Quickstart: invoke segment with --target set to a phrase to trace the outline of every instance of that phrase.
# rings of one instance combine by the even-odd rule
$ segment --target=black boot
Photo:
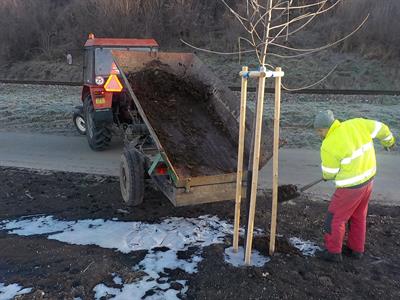
[[[318,252],[316,256],[320,259],[330,262],[334,262],[338,263],[342,262],[342,254],[340,253],[330,253],[329,251],[325,250]]]
[[[363,253],[361,252],[354,251],[350,248],[346,246],[344,246],[342,252],[342,254],[348,257],[359,260],[360,259],[363,257]]]

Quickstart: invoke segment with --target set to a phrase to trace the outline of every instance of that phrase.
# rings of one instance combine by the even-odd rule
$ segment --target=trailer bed
[[[235,195],[236,177],[238,124],[240,101],[195,55],[188,53],[144,53],[124,51],[113,51],[114,59],[122,73],[125,85],[128,89],[139,112],[161,154],[174,172],[172,187],[166,182],[161,181],[157,183],[168,198],[177,206],[234,199]],[[261,168],[271,156],[272,144],[272,131],[265,125],[262,137],[262,147],[260,163]],[[253,113],[247,109],[246,121],[245,166],[248,159],[251,140],[251,130],[253,119]]]

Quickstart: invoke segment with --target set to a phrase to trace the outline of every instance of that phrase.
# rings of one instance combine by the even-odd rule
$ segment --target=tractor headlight
[[[101,76],[97,76],[95,79],[96,84],[99,85],[103,85],[104,83],[104,78]]]

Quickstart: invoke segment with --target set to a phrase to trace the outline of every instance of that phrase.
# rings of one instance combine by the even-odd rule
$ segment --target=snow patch
[[[116,276],[113,278],[113,282],[118,285],[122,285],[123,283],[122,278],[118,276]]]
[[[198,263],[202,261],[202,257],[198,255],[194,255],[186,259],[178,259],[176,250],[169,250],[164,252],[162,251],[152,251],[148,254],[145,257],[134,269],[138,271],[141,270],[145,271],[146,273],[154,278],[159,278],[158,274],[163,272],[167,269],[181,269],[187,273],[192,274],[197,272],[197,267]]]
[[[322,250],[318,245],[313,242],[308,240],[306,241],[296,237],[293,237],[289,239],[289,243],[300,251],[301,251],[304,256],[314,256],[316,251],[320,251]]]
[[[93,244],[105,248],[115,249],[124,253],[141,250],[149,251],[142,261],[133,267],[133,271],[143,272],[144,276],[131,283],[123,283],[123,279],[116,274],[112,273],[114,284],[123,286],[119,288],[106,286],[103,282],[94,287],[96,300],[105,297],[114,297],[118,299],[139,299],[143,297],[147,299],[178,299],[185,294],[188,289],[186,280],[180,280],[172,281],[169,275],[170,270],[177,270],[190,274],[197,272],[198,263],[202,261],[201,255],[203,247],[218,243],[222,243],[227,235],[231,235],[233,231],[233,226],[215,216],[203,216],[196,218],[184,218],[174,217],[166,219],[157,224],[151,224],[140,222],[125,222],[114,220],[105,220],[101,219],[91,220],[65,221],[58,220],[51,216],[36,216],[36,217],[0,222],[0,229],[6,230],[10,233],[24,236],[35,235],[47,235],[47,238],[72,244],[85,245]],[[178,251],[186,251],[190,249],[189,253],[178,255]]]
[[[53,216],[42,216],[34,218],[0,222],[0,229],[7,230],[11,234],[15,234],[25,236],[47,234],[48,238],[72,244],[85,245],[93,244],[105,248],[116,249],[121,252],[126,253],[139,250],[149,250],[158,247],[167,247],[172,250],[187,250],[189,246],[200,246],[204,247],[217,243],[222,243],[225,236],[233,233],[233,226],[225,221],[220,220],[215,216],[202,216],[198,218],[179,218],[177,217],[165,219],[160,224],[150,224],[139,222],[125,222],[113,220],[105,220],[101,219],[72,221],[61,221],[53,218]]]
[[[101,282],[94,288],[95,298],[110,297],[117,299],[179,299],[188,291],[187,280],[172,280],[169,275],[171,270],[177,270],[190,274],[196,273],[198,265],[202,260],[202,249],[213,244],[222,243],[227,235],[233,235],[233,226],[215,216],[205,216],[195,218],[188,218],[174,217],[165,219],[158,223],[151,224],[140,222],[124,222],[117,219],[107,220],[100,219],[90,220],[64,221],[58,220],[51,216],[37,216],[0,222],[0,229],[6,230],[10,233],[24,236],[35,235],[46,235],[48,239],[79,245],[97,245],[104,248],[115,249],[123,253],[141,250],[148,250],[147,254],[141,262],[134,266],[133,271],[144,274],[134,282],[124,283],[122,278],[113,272],[112,274],[115,285],[110,287]],[[226,249],[225,260],[235,266],[243,265],[243,249],[237,254],[230,253]],[[263,257],[254,251],[252,259],[254,266],[263,266],[270,258]],[[255,229],[255,235],[261,235],[263,230]],[[186,252],[182,255],[178,255],[180,251]],[[174,272],[175,278],[179,272]]]
[[[32,288],[24,288],[17,284],[16,283],[7,285],[3,283],[0,282],[0,300],[4,300],[13,299],[15,296],[30,293],[32,290]]]
[[[95,293],[95,299],[102,299],[103,296],[107,299],[129,300],[134,299],[169,299],[173,300],[178,299],[178,295],[180,292],[183,296],[186,292],[188,287],[186,287],[180,290],[172,289],[171,284],[167,283],[159,283],[149,276],[145,276],[136,282],[127,284],[124,284],[122,288],[115,288],[109,287],[103,284],[99,284],[93,289]],[[186,281],[180,281],[178,282],[183,288],[186,283]]]
[[[244,248],[239,246],[237,254],[233,251],[233,247],[230,247],[225,249],[224,258],[225,262],[226,262],[236,267],[238,267],[245,266],[244,259]],[[270,258],[262,255],[256,250],[252,249],[251,262],[250,266],[260,267],[264,266],[266,263],[270,261]]]
[[[151,250],[140,263],[133,268],[134,271],[142,271],[145,275],[133,283],[123,284],[122,288],[109,287],[104,284],[97,285],[94,289],[96,299],[100,299],[103,297],[113,297],[116,299],[159,299],[172,299],[170,300],[180,299],[177,295],[185,295],[188,289],[187,280],[181,280],[171,281],[168,275],[168,270],[174,270],[178,269],[191,274],[197,272],[197,265],[202,259],[200,255],[196,255],[186,260],[177,258],[177,251],[173,250],[168,250],[162,249],[166,251],[158,250]],[[114,276],[113,281],[118,284],[122,284],[122,278]]]

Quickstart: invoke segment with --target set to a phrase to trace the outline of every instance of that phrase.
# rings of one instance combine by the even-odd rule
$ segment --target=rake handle
[[[300,192],[303,192],[314,186],[319,183],[325,180],[322,178],[319,179],[310,183],[306,185],[301,188],[300,187]]]

